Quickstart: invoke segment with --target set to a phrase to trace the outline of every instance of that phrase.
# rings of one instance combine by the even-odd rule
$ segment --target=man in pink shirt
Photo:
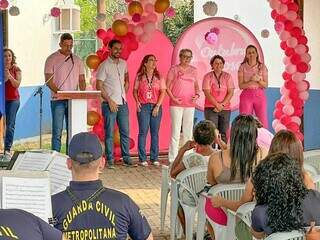
[[[85,80],[83,63],[79,57],[72,54],[73,40],[72,35],[68,33],[61,34],[59,45],[60,49],[49,56],[46,61],[44,70],[46,85],[50,88],[52,97],[51,101],[52,123],[52,134],[51,149],[60,152],[61,148],[61,139],[64,119],[65,119],[67,132],[68,132],[68,100],[57,99],[57,91],[64,91],[85,90],[86,85]],[[68,135],[67,139],[66,143],[68,143]]]

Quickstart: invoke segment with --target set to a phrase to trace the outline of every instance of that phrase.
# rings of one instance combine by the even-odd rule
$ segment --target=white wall
[[[278,36],[274,29],[274,20],[270,17],[271,9],[267,0],[247,0],[243,1],[237,0],[214,0],[218,6],[218,11],[215,17],[224,17],[234,19],[235,14],[240,17],[240,23],[247,27],[255,36],[259,41],[263,51],[266,65],[269,71],[269,87],[279,87],[283,85],[282,73],[284,70],[284,65],[282,61],[284,54],[283,50],[280,47],[280,41]],[[320,32],[316,27],[320,22],[320,0],[306,0],[305,3],[305,25],[311,53],[313,59],[320,59]],[[317,67],[314,60],[312,62],[312,71],[307,76],[312,88],[320,88],[320,83],[319,79],[320,71],[319,61],[317,61]],[[203,5],[209,0],[196,0],[194,3],[194,16],[196,22],[207,17],[203,12]],[[269,29],[270,34],[268,38],[261,38],[261,31],[264,29]]]
[[[52,34],[52,16],[47,22],[43,22],[44,15],[50,13],[50,9],[55,5],[56,0],[29,0],[25,1],[19,1],[18,6],[20,9],[20,15],[13,17],[9,15],[8,18],[8,46],[13,49],[17,57],[17,62],[22,71],[22,81],[21,86],[29,86],[38,85],[44,81],[44,76],[43,72],[45,59],[46,59],[48,55],[58,48],[58,38]]]
[[[307,77],[311,83],[311,87],[315,89],[320,89],[320,33],[319,29],[320,19],[320,0],[305,0],[304,3],[304,27],[308,40],[308,45],[310,49],[309,52],[312,58],[311,62],[311,70]]]

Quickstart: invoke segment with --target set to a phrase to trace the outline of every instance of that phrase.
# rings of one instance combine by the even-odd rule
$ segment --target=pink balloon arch
[[[275,109],[273,114],[274,118],[272,125],[275,131],[277,132],[282,129],[287,129],[295,133],[296,136],[302,141],[304,137],[300,130],[301,121],[301,117],[303,114],[303,107],[309,96],[308,92],[310,85],[306,78],[306,73],[310,71],[311,67],[310,64],[311,58],[307,44],[308,40],[303,29],[303,23],[298,13],[300,7],[292,0],[269,0],[270,7],[272,8],[271,16],[275,22],[274,27],[279,36],[281,42],[280,46],[285,55],[283,59],[285,70],[282,75],[284,83],[280,90],[282,97],[275,103]]]

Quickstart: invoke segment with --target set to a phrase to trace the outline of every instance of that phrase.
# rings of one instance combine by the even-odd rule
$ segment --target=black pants
[[[213,109],[215,108],[205,108],[204,113],[206,121],[207,120],[209,120],[213,122],[219,131],[221,135],[222,140],[226,143],[227,143],[227,140],[226,135],[229,125],[231,111],[229,110],[223,110],[220,112],[215,112]]]

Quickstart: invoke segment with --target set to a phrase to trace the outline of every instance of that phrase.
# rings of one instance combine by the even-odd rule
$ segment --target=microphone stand
[[[38,87],[36,91],[35,91],[33,95],[34,97],[38,95],[40,96],[39,114],[40,119],[39,121],[40,127],[39,125],[40,137],[39,135],[40,141],[40,149],[42,149],[42,127],[43,109],[43,88],[46,87],[47,83],[51,81],[53,78],[56,72],[61,69],[61,68],[64,64],[66,62],[71,58],[71,55],[68,55],[63,62],[59,64],[57,68],[50,77],[44,84]]]

